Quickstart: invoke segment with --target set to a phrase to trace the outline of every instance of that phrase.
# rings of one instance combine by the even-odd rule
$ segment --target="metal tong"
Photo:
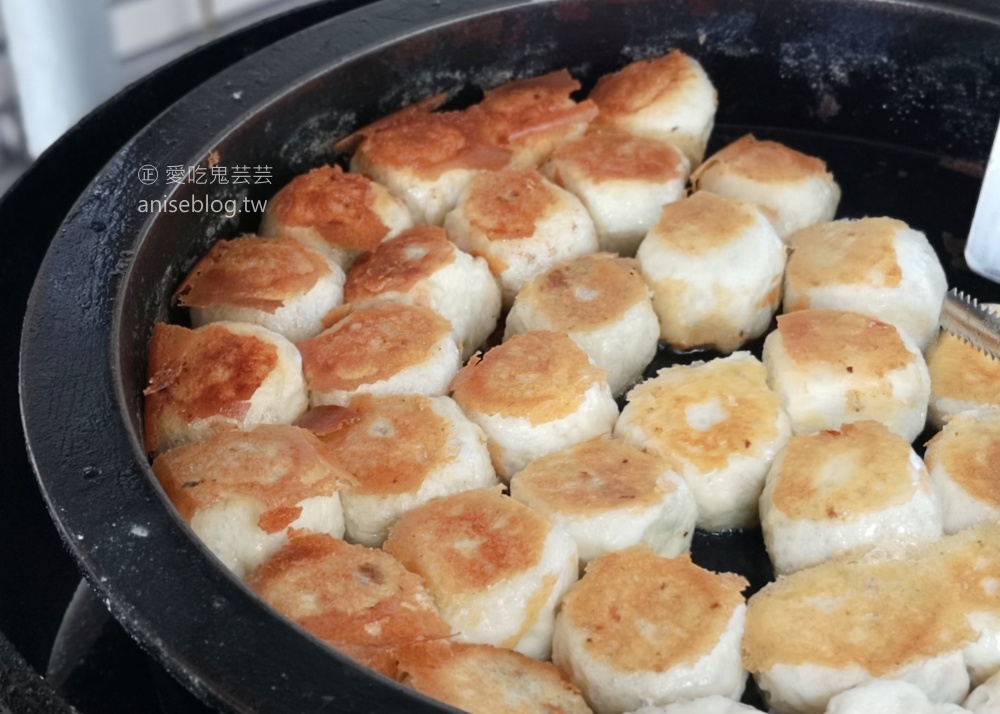
[[[975,299],[954,288],[946,294],[940,318],[941,325],[944,329],[995,360],[1000,360],[1000,317]]]

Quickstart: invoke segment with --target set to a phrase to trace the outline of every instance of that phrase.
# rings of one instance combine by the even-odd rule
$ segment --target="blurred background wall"
[[[39,153],[87,112],[122,87],[205,42],[266,17],[316,0],[0,0],[0,191],[1,195]]]

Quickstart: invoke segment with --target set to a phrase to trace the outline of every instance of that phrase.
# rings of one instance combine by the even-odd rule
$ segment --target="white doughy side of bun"
[[[490,442],[497,474],[506,482],[532,460],[595,436],[610,433],[618,416],[618,409],[606,381],[593,382],[585,392],[583,403],[573,413],[549,422],[533,425],[527,418],[514,416],[508,417],[466,409],[467,416],[484,430]]]
[[[951,478],[942,465],[936,464],[930,471],[930,476],[941,498],[944,529],[945,534],[952,534],[988,520],[1000,520],[1000,510],[975,498]]]
[[[592,655],[585,645],[586,629],[573,627],[565,617],[557,617],[553,645],[553,662],[563,670],[580,689],[596,714],[616,714],[648,705],[660,705],[712,695],[720,695],[736,700],[743,694],[747,675],[742,665],[740,649],[746,606],[741,604],[733,612],[726,628],[713,648],[690,665],[679,665],[663,671],[624,672],[617,669],[612,661]]]
[[[190,524],[194,532],[223,564],[241,578],[245,576],[288,542],[288,528],[302,529],[317,533],[325,533],[337,538],[343,538],[345,532],[343,511],[339,494],[335,493],[331,496],[319,496],[305,499],[296,505],[302,509],[298,518],[286,528],[274,533],[268,533],[259,527],[258,520],[265,508],[260,503],[252,499],[235,497],[227,498],[208,508],[197,511],[192,518]]]
[[[911,684],[901,681],[876,680],[834,696],[826,709],[826,714],[936,714],[958,714],[966,710],[954,704],[938,704],[931,701],[923,691]]]
[[[350,171],[365,174],[387,188],[389,192],[406,206],[414,224],[426,224],[440,226],[446,213],[455,207],[463,190],[481,170],[477,169],[455,168],[444,171],[434,178],[426,178],[410,168],[400,167],[388,167],[372,164],[360,152],[353,155],[350,165]]]
[[[599,249],[628,257],[634,256],[641,241],[657,221],[663,206],[683,198],[685,194],[689,162],[682,154],[684,168],[683,174],[676,178],[660,182],[641,179],[620,179],[596,181],[567,162],[552,161],[542,169],[550,179],[557,163],[562,186],[579,198],[590,214],[595,226]]]
[[[718,695],[714,695],[707,697],[661,706],[650,706],[635,710],[632,714],[744,714],[748,712],[759,712],[760,710]]]
[[[973,690],[963,703],[964,708],[975,714],[1000,714],[1000,671]]]
[[[966,646],[963,650],[963,654],[973,687],[978,686],[1000,670],[1000,618],[993,614],[982,612],[974,612],[967,615],[967,620],[975,632],[979,635],[977,639]],[[1000,586],[1000,580],[994,580],[996,586]]]
[[[511,480],[511,496],[540,511],[571,536],[577,544],[581,570],[587,563],[607,553],[643,543],[659,555],[669,558],[689,552],[694,533],[697,510],[693,496],[683,479],[668,470],[661,478],[671,483],[673,489],[658,502],[644,508],[624,505],[620,508],[593,513],[561,513],[539,502],[529,494],[519,492],[517,475]]]
[[[773,714],[822,714],[831,698],[839,693],[874,680],[862,667],[853,664],[839,669],[809,664],[792,665],[779,663],[756,676],[756,681]],[[956,651],[909,665],[883,678],[889,680],[900,680],[917,686],[933,701],[940,703],[960,701],[968,692],[969,678],[961,651]]]
[[[197,327],[214,322],[227,321],[256,324],[282,335],[294,343],[316,335],[323,330],[322,319],[330,310],[342,304],[345,275],[339,265],[327,258],[331,273],[323,277],[306,293],[287,301],[273,313],[253,308],[227,305],[217,305],[203,308],[191,307],[190,314],[192,325]]]
[[[366,308],[387,301],[428,307],[450,321],[455,332],[462,345],[462,360],[467,360],[495,330],[501,311],[501,294],[499,285],[484,259],[472,256],[456,248],[454,261],[440,268],[419,282],[408,292],[393,291],[352,302],[357,308]]]
[[[813,176],[797,182],[762,182],[730,172],[718,173],[709,170],[698,176],[697,189],[710,191],[724,197],[747,201],[762,207],[765,215],[779,236],[784,239],[796,231],[815,224],[832,220],[840,200],[841,190],[832,177]]]
[[[653,102],[636,112],[616,118],[615,123],[618,128],[636,135],[649,137],[675,146],[687,156],[693,168],[698,166],[704,158],[705,149],[713,128],[717,105],[717,93],[710,79],[699,62],[693,58],[687,57],[694,75],[680,87],[673,88],[668,97]]]
[[[243,420],[241,428],[245,429],[258,424],[281,423],[291,423],[307,410],[308,402],[300,353],[290,341],[278,334],[258,326],[239,323],[225,322],[227,329],[238,334],[252,334],[275,345],[278,351],[278,361],[276,366],[264,380],[250,399],[250,406]]]

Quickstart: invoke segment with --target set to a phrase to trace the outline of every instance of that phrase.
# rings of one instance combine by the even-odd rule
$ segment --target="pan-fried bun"
[[[832,695],[875,679],[903,680],[920,687],[934,702],[957,702],[968,693],[971,672],[975,684],[1000,667],[1000,601],[996,596],[1000,559],[1000,525],[990,523],[906,549],[881,547],[862,554],[849,554],[777,579],[749,599],[743,647],[745,662],[774,714],[822,713]]]
[[[615,427],[615,436],[634,446],[667,459],[685,480],[694,495],[698,508],[698,526],[709,531],[754,525],[758,522],[758,501],[770,463],[787,442],[790,435],[788,420],[775,394],[766,386],[764,368],[750,353],[740,352],[728,357],[660,370],[656,377],[643,382],[628,393],[628,402]]]
[[[979,408],[1000,407],[1000,363],[942,329],[936,343],[932,345],[927,354],[927,361],[931,382],[931,392],[929,408],[929,417],[934,426],[941,427],[950,416],[961,412]],[[1000,312],[1000,304],[986,304],[993,312]]]
[[[337,166],[323,166],[296,177],[269,201],[258,231],[260,236],[293,238],[319,251],[346,270],[361,251],[372,250],[383,240],[390,238],[412,225],[412,219],[407,208],[382,185],[361,174],[344,172]]]
[[[372,306],[384,302],[398,302],[429,307],[450,321],[463,348],[463,359],[470,357],[495,329],[501,308],[500,287],[483,258],[473,258],[448,241],[444,230],[438,227],[418,226],[404,232],[395,238],[380,245],[375,251],[362,255],[349,272],[344,290],[345,300],[357,308]]]
[[[953,416],[941,431],[927,444],[925,459],[932,480],[941,497],[945,533],[954,533],[987,520],[1000,521],[1000,408],[980,411],[966,412]]]
[[[565,591],[577,578],[578,565],[576,543],[561,529],[554,526],[547,518],[496,490],[477,489],[441,498],[407,512],[396,522],[383,549],[400,560],[410,570],[424,577],[443,617],[456,632],[456,641],[485,643],[509,648],[542,660],[549,657],[555,608]]]
[[[879,421],[911,443],[924,428],[930,388],[928,371],[920,350],[910,337],[892,325],[858,313],[827,310],[804,310],[778,316],[778,329],[768,335],[763,347],[763,360],[768,376],[768,383],[779,396],[796,434],[806,434],[862,420]]]
[[[509,308],[517,293],[527,281],[561,261],[596,251],[598,246],[593,222],[579,199],[546,179],[534,169],[508,169],[482,174],[473,179],[462,193],[457,206],[445,219],[444,225],[450,239],[465,252],[484,258],[500,282],[504,306]]]
[[[460,354],[451,323],[428,307],[390,302],[352,312],[319,335],[297,344],[312,405],[346,405],[355,393],[387,394],[414,393],[432,396],[443,395],[460,364]]]
[[[587,208],[594,222],[600,249],[633,257],[642,239],[658,220],[663,205],[679,200],[685,195],[689,161],[679,149],[650,138],[606,130],[598,130],[560,146],[542,172],[556,183],[577,196]]]
[[[590,710],[579,691],[558,668],[548,662],[540,662],[512,650],[481,644],[435,641],[400,648],[393,653],[396,664],[395,677],[404,684],[429,696],[473,714],[590,714]]]
[[[607,127],[669,143],[684,152],[693,167],[701,163],[714,122],[717,105],[717,94],[711,81],[698,61],[676,49],[661,57],[633,62],[617,72],[602,76],[589,96],[598,106],[599,115],[593,122],[595,126]]]
[[[685,482],[673,472],[668,462],[660,457],[637,450],[621,441],[599,436],[535,460],[512,478],[510,486],[511,496],[544,514],[573,537],[578,547],[581,567],[605,553],[643,543],[662,556],[672,557],[689,551],[696,517],[695,500]]]
[[[816,564],[857,547],[873,544],[884,539],[912,542],[942,536],[941,507],[923,463],[906,440],[894,434],[879,422],[863,421],[812,434],[793,437],[771,466],[760,501],[760,515],[767,552],[777,573],[783,574]]]
[[[539,76],[512,81],[486,91],[483,101],[475,107],[482,111],[487,131],[495,143],[513,153],[512,166],[520,168],[538,167],[564,142],[577,138],[585,132],[589,123],[597,114],[597,109],[591,99],[576,103],[569,95],[580,88],[579,82],[572,78],[566,69]]]
[[[786,260],[786,248],[761,213],[751,204],[718,197],[710,193],[697,193],[663,207],[658,221],[641,243],[637,255],[643,273],[653,292],[653,304],[660,321],[660,338],[678,348],[711,347],[727,353],[765,332],[780,302],[782,276]]]
[[[901,221],[889,218],[863,218],[859,220],[841,220],[815,225],[795,233],[787,239],[793,253],[788,262],[784,285],[784,312],[806,309],[830,309],[854,311],[893,324],[912,338],[922,350],[926,350],[938,336],[940,314],[947,286],[944,271],[933,248],[922,233],[910,228]]]
[[[408,510],[439,497],[474,488],[486,488],[498,485],[482,430],[467,419],[455,403],[447,397],[430,397],[414,394],[387,395],[355,394],[346,410],[339,407],[325,407],[342,411],[336,428],[322,433],[320,438],[335,460],[355,478],[342,494],[347,539],[372,547],[380,547],[396,519]]]
[[[594,436],[611,432],[618,415],[618,409],[607,383],[604,371],[597,368],[565,332],[532,331],[523,333],[492,349],[481,359],[474,358],[460,370],[451,386],[452,394],[469,418],[485,430],[496,473],[506,482],[532,460]]]
[[[528,281],[518,294],[506,320],[504,339],[532,330],[551,330],[565,332],[584,350],[595,365],[608,373],[608,382],[613,394],[619,394],[636,381],[655,356],[658,342],[659,323],[650,299],[650,292],[634,260],[614,257],[608,254],[593,254],[563,262]]]
[[[298,535],[251,574],[246,583],[277,610],[335,649],[388,676],[395,672],[391,648],[450,637],[451,629],[440,617],[420,577],[408,571],[387,553],[320,535]]]
[[[512,152],[496,145],[489,129],[484,112],[476,106],[462,112],[432,112],[445,97],[435,96],[380,119],[338,142],[336,148],[344,150],[356,149],[350,164],[351,171],[364,174],[381,183],[408,208],[415,224],[441,225],[444,215],[455,206],[462,191],[475,176],[485,170],[496,170],[508,166],[513,156]]]
[[[282,335],[294,342],[313,336],[323,330],[322,318],[342,302],[345,276],[341,267],[322,254],[291,238],[264,238],[245,236],[236,240],[219,240],[190,272],[174,294],[178,304],[189,308],[192,324],[197,327],[213,322],[228,321],[258,324]]]
[[[212,552],[239,576],[244,576],[285,543],[293,530],[324,533],[340,539],[344,534],[344,520],[340,496],[341,490],[351,483],[351,477],[337,466],[331,455],[310,432],[291,425],[260,425],[246,432],[224,432],[202,442],[180,446],[156,458],[153,463],[153,471],[168,497],[184,519]]]
[[[147,452],[157,454],[184,443],[203,440],[223,431],[249,428],[261,423],[291,423],[306,409],[307,402],[300,355],[293,344],[279,334],[255,325],[218,321],[192,331],[180,326],[157,323],[154,327],[148,366],[148,385],[144,391],[145,401],[144,437]]]
[[[746,607],[741,592],[748,583],[737,575],[712,573],[693,564],[687,555],[664,559],[643,546],[603,555],[588,566],[586,574],[565,596],[557,617],[552,659],[581,690],[596,714],[615,714],[649,704],[664,704],[717,694],[738,700],[744,689],[746,674],[740,660],[740,641]]]
[[[749,134],[723,148],[705,161],[691,177],[695,191],[708,191],[724,197],[746,201],[757,205],[782,239],[805,227],[833,219],[840,199],[840,188],[822,160],[804,154],[774,141],[761,141]]]

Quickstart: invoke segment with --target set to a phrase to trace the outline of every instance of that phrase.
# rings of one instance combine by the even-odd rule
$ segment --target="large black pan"
[[[961,263],[961,242],[970,222],[982,167],[1000,108],[1000,9],[990,2],[902,3],[853,0],[702,0],[521,3],[386,0],[317,25],[250,56],[189,93],[138,134],[95,179],[65,222],[47,255],[28,306],[22,350],[22,406],[31,454],[52,515],[88,577],[126,628],[173,673],[205,700],[239,711],[434,711],[434,705],[330,652],[276,616],[215,562],[167,505],[149,470],[138,439],[148,339],[155,319],[180,319],[169,308],[169,295],[178,278],[214,239],[255,229],[255,214],[229,220],[217,213],[139,213],[140,200],[205,196],[205,185],[164,185],[166,166],[206,164],[212,150],[224,166],[272,166],[272,185],[228,186],[210,192],[213,198],[266,198],[292,175],[329,158],[330,139],[419,97],[567,66],[586,83],[638,56],[680,47],[702,60],[720,91],[718,146],[749,128],[825,158],[845,189],[841,215],[891,214],[927,232],[955,283],[985,299],[1000,299],[996,285],[970,275]],[[695,555],[704,564],[745,570],[760,582],[760,551],[752,536],[698,540]],[[137,177],[145,163],[159,168],[160,182],[146,187]]]

